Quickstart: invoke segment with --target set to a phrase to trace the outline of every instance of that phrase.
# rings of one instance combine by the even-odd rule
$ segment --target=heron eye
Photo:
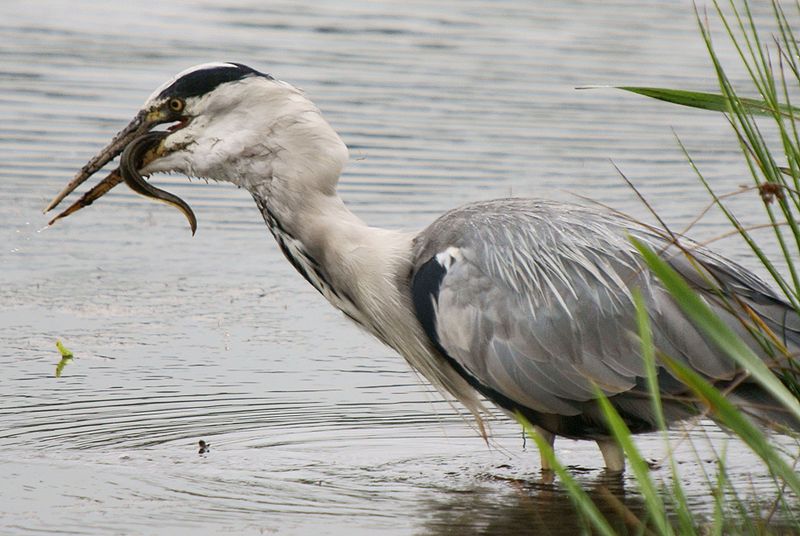
[[[173,98],[169,100],[168,105],[171,111],[176,112],[180,112],[184,109],[185,103],[183,99],[177,98]]]

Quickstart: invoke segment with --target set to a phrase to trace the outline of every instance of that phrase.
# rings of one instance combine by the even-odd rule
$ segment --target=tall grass
[[[730,223],[732,232],[743,238],[788,303],[800,314],[800,125],[800,111],[791,100],[800,93],[800,49],[788,15],[778,0],[770,1],[776,29],[766,39],[753,14],[749,2],[713,0],[708,13],[695,9],[700,35],[706,46],[719,86],[719,94],[653,87],[619,87],[624,90],[679,105],[724,113],[733,133],[732,142],[739,147],[754,185],[732,193],[718,193],[682,144],[678,141],[694,173]],[[625,451],[635,483],[644,500],[646,513],[634,532],[664,535],[691,534],[768,533],[777,512],[784,521],[795,522],[800,494],[800,478],[793,463],[800,459],[800,452],[783,452],[768,440],[764,433],[718,389],[681,362],[659,352],[653,345],[648,315],[640,295],[635,295],[639,336],[646,367],[649,393],[658,425],[666,429],[657,377],[657,365],[666,367],[705,404],[707,414],[721,424],[761,459],[774,481],[774,501],[772,507],[754,519],[727,471],[724,452],[716,457],[716,475],[707,475],[708,490],[714,501],[714,512],[710,519],[700,517],[692,510],[681,483],[681,477],[665,431],[670,477],[670,483],[656,483],[625,424],[610,402],[598,391],[598,400],[610,432]],[[788,412],[800,419],[799,361],[762,322],[760,338],[784,365],[779,371],[770,368],[720,320],[683,279],[657,253],[634,241],[646,262],[693,324],[784,406]],[[614,533],[598,508],[553,455],[552,450],[521,417],[525,430],[533,437],[592,530],[604,535]],[[779,259],[769,257],[763,238],[755,238],[753,229],[742,225],[727,202],[735,195],[758,195],[767,223],[758,227],[771,229]],[[718,24],[725,38],[732,44],[748,77],[748,87],[735,88],[724,68],[712,40],[711,23]],[[800,0],[791,6],[800,20]],[[766,127],[778,135],[765,136]],[[740,97],[739,90],[751,94],[748,98]]]

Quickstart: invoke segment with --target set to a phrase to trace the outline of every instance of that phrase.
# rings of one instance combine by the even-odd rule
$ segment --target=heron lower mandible
[[[632,290],[639,289],[647,307],[656,347],[729,392],[750,414],[796,426],[777,403],[690,322],[645,264],[629,239],[632,235],[658,252],[691,283],[713,309],[765,360],[771,357],[751,329],[756,324],[773,332],[791,353],[800,347],[800,318],[784,300],[746,269],[705,249],[693,248],[691,255],[654,230],[616,214],[586,207],[531,199],[503,199],[471,204],[450,211],[420,232],[403,232],[370,227],[352,213],[337,194],[337,183],[349,151],[315,105],[293,86],[238,63],[211,63],[190,68],[155,90],[130,124],[93,158],[46,209],[53,209],[67,194],[125,150],[122,165],[65,211],[67,215],[99,198],[123,179],[145,195],[167,201],[190,215],[192,211],[180,199],[154,187],[143,187],[140,174],[171,172],[232,183],[249,190],[282,252],[302,276],[344,314],[398,352],[442,393],[454,396],[480,420],[486,398],[510,414],[524,415],[552,443],[555,436],[598,441],[608,470],[623,471],[625,457],[612,439],[596,400],[598,390],[603,391],[634,433],[656,429],[637,332]],[[659,365],[658,374],[666,418],[673,423],[703,409],[681,382]],[[141,139],[160,124],[172,124],[167,132]]]

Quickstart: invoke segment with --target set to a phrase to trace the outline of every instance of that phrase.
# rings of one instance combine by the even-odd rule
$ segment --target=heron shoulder
[[[621,272],[640,270],[640,259],[628,237],[628,233],[645,232],[619,216],[584,206],[533,199],[511,198],[469,204],[446,213],[418,235],[414,243],[413,259],[415,273],[430,259],[437,258],[446,263],[458,256],[498,285],[530,299],[533,308],[553,305],[550,300],[559,298],[564,293],[576,295],[575,285],[589,280],[592,285],[626,293],[628,286],[616,275]]]
[[[522,238],[528,242],[534,241],[547,245],[555,245],[557,241],[564,239],[590,238],[594,235],[601,235],[607,239],[616,239],[618,231],[624,227],[622,218],[611,213],[581,205],[529,198],[505,198],[467,204],[447,212],[418,234],[415,240],[415,255],[419,260],[428,258],[445,247],[468,245],[472,242],[489,240],[494,245],[504,246],[511,240]]]

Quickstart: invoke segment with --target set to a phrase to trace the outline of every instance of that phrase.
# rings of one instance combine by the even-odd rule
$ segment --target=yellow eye
[[[177,113],[182,111],[184,109],[185,103],[183,99],[177,98],[173,98],[168,101],[168,106],[170,110]]]

